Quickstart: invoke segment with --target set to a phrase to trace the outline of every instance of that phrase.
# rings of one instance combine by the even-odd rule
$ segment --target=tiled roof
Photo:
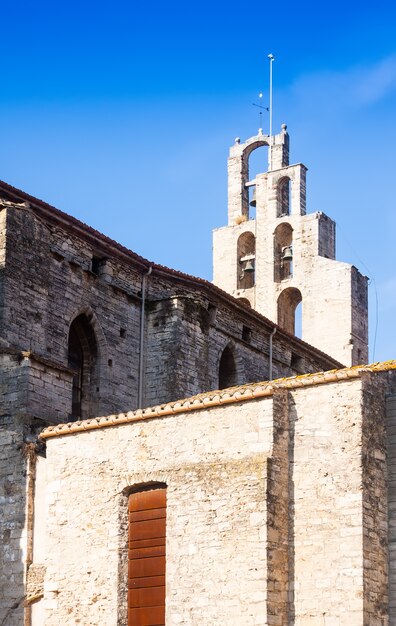
[[[363,372],[380,372],[396,370],[396,359],[369,365],[362,365],[330,371],[315,373],[239,386],[200,394],[186,399],[125,413],[100,417],[48,427],[39,436],[44,439],[97,429],[109,427],[182,413],[210,408],[227,404],[244,402],[270,396],[278,389],[293,389],[360,378]]]

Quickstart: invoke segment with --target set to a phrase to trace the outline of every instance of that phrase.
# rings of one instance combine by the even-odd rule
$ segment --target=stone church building
[[[396,361],[368,366],[367,280],[355,267],[335,260],[335,223],[323,213],[306,214],[306,166],[289,163],[289,136],[285,125],[273,138],[260,133],[242,144],[238,138],[229,153],[228,225],[213,232],[214,284],[146,260],[74,218],[0,181],[0,626],[193,626],[373,626],[396,625],[396,472]],[[268,168],[254,177],[248,174],[252,152],[268,149]],[[295,336],[301,322],[301,338]]]

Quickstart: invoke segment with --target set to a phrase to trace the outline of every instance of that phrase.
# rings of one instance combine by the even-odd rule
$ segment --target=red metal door
[[[166,487],[132,493],[129,498],[129,538],[128,561],[128,626],[165,626],[165,574],[166,556],[165,552],[166,534]]]

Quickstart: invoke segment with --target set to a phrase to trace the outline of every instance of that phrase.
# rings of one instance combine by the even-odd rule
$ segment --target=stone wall
[[[9,202],[0,213],[6,224],[6,260],[4,275],[4,295],[0,333],[4,343],[16,350],[34,355],[36,360],[52,364],[55,378],[51,379],[50,368],[29,380],[30,395],[26,402],[30,413],[34,412],[31,403],[35,397],[60,420],[68,419],[71,411],[71,372],[67,373],[68,363],[68,340],[70,325],[78,315],[83,314],[92,329],[97,347],[95,376],[85,395],[92,395],[92,402],[85,402],[82,417],[112,413],[136,408],[138,403],[142,280],[147,268],[140,267],[140,262],[118,255],[99,241],[76,233],[58,223],[44,220],[27,204],[13,204]],[[219,363],[222,351],[232,341],[238,368],[237,384],[267,378],[269,371],[269,336],[274,326],[244,307],[236,306],[207,283],[155,267],[147,281],[145,309],[144,372],[144,398],[142,404],[153,404],[218,387]],[[273,370],[276,376],[335,367],[338,362],[279,332],[274,338]],[[299,365],[293,366],[292,351],[298,353]],[[243,327],[251,331],[251,341],[243,337]]]
[[[73,624],[78,620],[87,626],[125,624],[126,572],[123,558],[126,548],[126,495],[132,486],[153,481],[166,482],[167,489],[167,624],[203,624],[213,626],[220,624],[266,624],[266,507],[267,458],[271,450],[272,426],[272,403],[270,399],[261,405],[253,402],[240,407],[230,407],[179,415],[168,419],[147,421],[109,430],[96,430],[77,437],[60,438],[49,442],[47,461],[47,529],[45,595],[46,625]],[[84,476],[84,480],[78,481],[76,476]]]
[[[86,625],[125,624],[127,497],[132,487],[153,482],[166,483],[168,496],[167,529],[167,625],[229,625],[355,626],[387,624],[387,505],[385,447],[385,393],[390,388],[386,373],[347,371],[330,377],[302,377],[300,381],[282,381],[274,388],[255,385],[250,400],[242,400],[243,388],[224,392],[225,406],[216,405],[216,394],[204,396],[186,412],[173,412],[165,406],[165,416],[142,418],[131,413],[123,425],[108,427],[95,420],[76,428],[75,434],[47,437],[47,523],[45,553],[45,596],[42,602],[46,626],[75,625],[77,618]]]

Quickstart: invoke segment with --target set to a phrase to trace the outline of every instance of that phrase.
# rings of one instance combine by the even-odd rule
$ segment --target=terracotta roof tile
[[[221,390],[216,390],[190,397],[186,399],[124,413],[100,417],[48,427],[41,433],[40,438],[44,439],[91,430],[151,419],[181,413],[205,409],[210,407],[253,400],[258,398],[271,396],[278,389],[293,389],[337,382],[358,378],[365,372],[382,372],[396,370],[396,360],[383,362],[315,373],[239,386]]]

